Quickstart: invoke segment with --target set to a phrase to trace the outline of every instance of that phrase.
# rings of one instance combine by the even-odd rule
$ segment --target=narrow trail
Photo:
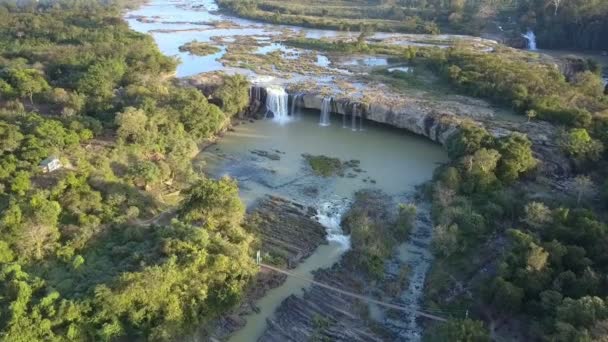
[[[362,300],[366,302],[409,313],[413,311],[409,307],[402,306],[388,303],[347,291],[322,283],[316,281],[307,277],[265,264],[261,263],[258,265],[263,268],[287,275],[310,283],[332,291],[337,292],[344,295]],[[446,322],[448,319],[416,310],[414,312],[419,316],[442,322]]]

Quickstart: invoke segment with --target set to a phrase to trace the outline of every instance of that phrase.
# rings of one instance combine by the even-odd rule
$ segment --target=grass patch
[[[328,177],[336,175],[343,172],[345,167],[342,162],[338,159],[329,157],[322,155],[314,156],[316,155],[303,154],[303,156],[315,174],[324,177]]]
[[[221,49],[208,43],[193,41],[183,45],[179,47],[179,51],[184,52],[188,52],[191,54],[198,56],[206,56],[217,53],[221,51]]]

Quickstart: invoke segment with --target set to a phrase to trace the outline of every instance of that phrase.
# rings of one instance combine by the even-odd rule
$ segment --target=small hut
[[[57,157],[53,156],[52,156],[43,160],[39,165],[43,173],[49,173],[57,170],[62,168],[62,165],[60,161]]]

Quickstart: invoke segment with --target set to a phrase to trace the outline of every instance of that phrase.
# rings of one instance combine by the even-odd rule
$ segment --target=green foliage
[[[381,278],[384,273],[384,261],[389,257],[397,243],[405,239],[408,232],[414,226],[415,208],[411,205],[402,206],[398,217],[394,220],[389,212],[393,204],[389,200],[386,195],[379,191],[364,190],[356,193],[354,202],[347,213],[343,216],[342,227],[351,236],[351,249],[349,258],[353,260],[355,264],[369,276],[375,279]]]
[[[214,105],[209,104],[204,95],[196,89],[188,88],[186,89],[176,88],[170,96],[170,105],[178,115],[188,133],[199,139],[207,138],[224,128],[228,122],[227,117],[222,113],[220,109]]]
[[[522,134],[516,133],[503,138],[502,138],[497,141],[497,149],[501,156],[497,169],[497,174],[500,179],[506,182],[512,182],[518,179],[520,175],[534,168],[537,164],[537,160],[533,157],[531,148],[532,144],[526,136]]]
[[[207,229],[211,231],[217,231],[231,236],[233,228],[240,224],[244,212],[244,208],[238,196],[238,188],[236,182],[228,178],[224,178],[218,181],[207,179],[200,180],[183,193],[185,198],[179,213],[180,217],[186,222],[190,223],[195,222],[199,222]]]
[[[127,173],[134,183],[138,184],[142,184],[146,188],[149,184],[157,182],[161,176],[161,172],[159,168],[155,163],[150,161],[145,160],[143,161],[135,162],[128,167]]]
[[[599,76],[594,74],[585,74],[584,85],[568,82],[559,70],[554,66],[534,62],[508,51],[498,51],[494,53],[484,53],[467,48],[455,47],[443,50],[429,50],[419,54],[419,60],[440,73],[456,87],[471,95],[490,99],[499,104],[514,108],[523,114],[533,110],[541,119],[569,126],[584,127],[591,123],[592,115],[608,108],[608,103],[601,92]]]
[[[10,68],[2,70],[0,74],[0,78],[4,80],[11,88],[5,88],[5,90],[9,95],[14,92],[18,96],[24,98],[28,98],[32,104],[34,95],[40,94],[49,89],[49,85],[43,76],[42,72],[35,69],[28,69],[30,68],[23,69]]]
[[[567,132],[562,138],[560,142],[560,145],[565,152],[580,162],[591,161],[597,161],[600,157],[604,147],[602,143],[592,138],[584,128],[574,128]]]
[[[483,148],[478,150],[472,155],[464,157],[461,165],[464,176],[464,181],[461,189],[465,193],[471,194],[476,192],[481,193],[490,191],[498,186],[497,179],[495,172],[497,166],[500,159],[500,154],[497,150]]]
[[[306,161],[310,166],[313,172],[317,175],[324,177],[328,177],[333,176],[341,172],[344,167],[339,159],[329,157],[322,155],[315,156],[313,155],[304,154],[303,156]]]
[[[246,108],[249,103],[249,94],[250,84],[246,77],[242,75],[237,74],[232,76],[225,76],[224,81],[216,91],[215,96],[222,100],[222,109],[226,115],[233,116],[242,112]]]
[[[437,325],[430,334],[424,335],[424,341],[431,342],[449,341],[460,342],[487,342],[491,341],[488,330],[484,326],[483,322],[470,319],[454,319],[450,320],[444,324]]]
[[[117,133],[119,138],[125,141],[139,143],[145,142],[146,132],[147,134],[146,125],[148,118],[143,110],[130,107],[124,109],[124,111],[117,114],[115,120],[115,122],[118,127]]]
[[[354,31],[361,31],[362,26],[369,29],[373,26],[376,31],[387,32],[404,32],[437,34],[441,31],[435,21],[439,17],[430,10],[421,12],[405,6],[380,6],[376,4],[370,6],[365,2],[358,2],[320,1],[316,0],[305,3],[279,2],[266,0],[258,1],[228,0],[219,0],[218,4],[242,17],[274,23],[328,29]]]
[[[116,1],[70,1],[56,1],[51,9],[46,1],[30,8],[11,7],[7,2],[0,5],[0,149],[0,339],[14,341],[175,340],[229,309],[239,301],[243,288],[256,271],[250,256],[251,235],[240,226],[244,212],[235,182],[205,180],[192,186],[180,211],[188,222],[173,221],[171,225],[149,227],[142,222],[153,222],[163,203],[163,192],[180,190],[195,178],[191,163],[197,143],[221,131],[228,124],[228,117],[195,89],[178,88],[163,77],[175,70],[175,61],[162,55],[155,46],[152,38],[129,30]],[[228,110],[241,111],[244,83],[236,78],[231,86],[239,92],[233,98],[224,90]],[[38,163],[50,156],[60,157],[64,169],[42,174]],[[40,113],[27,112],[26,108],[39,108]],[[36,99],[36,106],[22,104]]]
[[[446,147],[450,158],[455,159],[462,157],[466,155],[472,154],[483,147],[487,147],[493,145],[493,137],[483,128],[471,123],[466,123],[462,125],[457,133],[451,136],[447,142]]]
[[[15,175],[11,181],[11,190],[18,195],[24,196],[27,191],[31,188],[30,174],[25,171],[17,171]]]
[[[414,227],[415,223],[416,215],[416,206],[412,204],[400,204],[399,207],[397,220],[393,229],[393,233],[396,238],[400,240],[405,240]]]

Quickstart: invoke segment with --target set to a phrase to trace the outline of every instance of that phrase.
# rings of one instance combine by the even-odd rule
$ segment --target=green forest
[[[243,17],[271,22],[317,28],[325,28],[356,32],[370,29],[380,32],[396,32],[436,34],[441,33],[462,33],[476,35],[485,33],[505,35],[506,40],[521,40],[521,34],[532,28],[537,34],[539,46],[543,48],[577,49],[584,50],[608,50],[608,2],[600,0],[427,0],[357,0],[351,1],[329,0],[284,1],[276,0],[218,0],[219,5]]]
[[[178,341],[238,304],[258,270],[251,253],[259,241],[245,223],[245,210],[236,181],[228,178],[208,179],[193,169],[192,158],[231,126],[231,120],[247,106],[250,84],[244,76],[226,76],[210,97],[191,87],[182,87],[174,77],[179,60],[162,55],[151,36],[131,31],[122,17],[125,6],[135,6],[139,1],[68,0],[22,3],[0,0],[0,341]],[[272,22],[361,32],[355,41],[293,38],[283,41],[286,45],[334,53],[384,55],[429,72],[450,90],[511,110],[531,123],[545,122],[559,133],[543,145],[564,155],[572,170],[572,185],[554,194],[548,191],[550,181],[539,176],[542,156],[534,148],[532,136],[517,132],[499,136],[475,122],[463,121],[445,144],[449,160],[421,190],[432,202],[434,264],[427,283],[425,307],[468,315],[453,315],[447,324],[429,324],[424,341],[490,341],[490,327],[502,322],[535,341],[596,341],[608,336],[608,100],[596,61],[583,60],[581,70],[571,77],[564,76],[557,66],[539,60],[535,55],[499,45],[490,54],[456,43],[446,48],[396,46],[366,41],[374,30],[437,34],[441,32],[480,33],[492,25],[503,27],[516,37],[530,27],[537,32],[541,47],[608,50],[608,2],[600,0],[372,0],[338,1],[218,0],[222,8],[244,17]],[[410,234],[417,208],[405,204],[398,209],[396,225],[384,225],[384,208],[365,206],[344,218],[358,266],[372,281],[382,280],[385,263],[395,246]],[[341,161],[308,159],[313,171],[331,177]],[[206,44],[194,41],[182,46],[183,51],[204,55],[212,52]],[[407,81],[405,73],[391,73],[393,81]],[[360,192],[356,200],[374,200],[374,195]],[[469,284],[461,293],[450,292],[464,283]],[[485,278],[473,277],[483,267]]]
[[[178,62],[161,54],[150,37],[131,31],[121,17],[122,4],[104,5],[89,1],[61,1],[47,7],[43,2],[36,7],[16,7],[7,2],[0,9],[0,339],[6,341],[157,340],[169,340],[183,335],[238,302],[243,288],[256,271],[249,254],[253,237],[241,227],[244,213],[234,181],[201,179],[192,169],[191,159],[200,145],[225,129],[231,116],[243,108],[242,95],[247,96],[248,84],[238,77],[224,84],[241,88],[219,89],[218,107],[196,90],[176,87],[170,79]],[[163,213],[177,204],[175,192],[181,190],[183,199],[175,219],[163,223]],[[45,174],[42,162],[50,158],[60,162],[61,170]]]

